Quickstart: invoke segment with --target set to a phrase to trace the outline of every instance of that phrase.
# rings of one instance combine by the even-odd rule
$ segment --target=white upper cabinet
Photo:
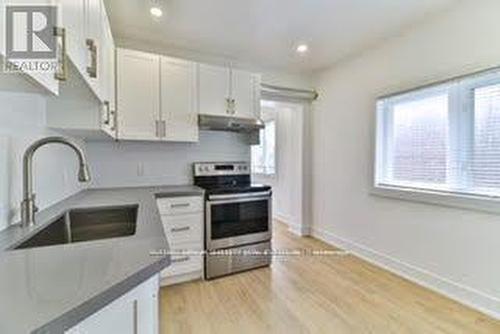
[[[115,47],[109,23],[103,2],[94,0],[58,0],[62,28],[64,28],[66,44],[66,80],[60,83],[59,87],[60,95],[57,99],[50,99],[50,107],[47,112],[47,126],[67,131],[74,135],[91,139],[116,138],[115,67]],[[71,112],[67,113],[69,107]]]
[[[102,78],[103,75],[110,75],[111,69],[100,68],[110,66],[106,54],[106,49],[113,48],[112,37],[107,36],[109,28],[109,23],[106,16],[103,0],[13,0],[9,2],[2,0],[1,4],[18,5],[57,5],[57,22],[52,29],[57,38],[57,48],[55,60],[60,66],[52,66],[49,70],[39,71],[23,71],[30,77],[54,95],[58,95],[60,82],[66,80],[75,80],[76,78],[68,76],[67,64],[69,60],[76,67],[81,76],[101,102],[109,100],[107,78]],[[27,40],[26,33],[23,29],[14,29],[15,35],[13,40],[20,41]],[[0,24],[4,27],[5,15],[5,7],[2,5],[0,9]],[[0,52],[4,55],[6,54],[6,46],[3,42]],[[21,61],[34,61],[27,59],[17,59]]]
[[[199,111],[198,109],[199,114],[221,116],[227,116],[228,112],[227,111],[228,106],[227,104],[227,100],[229,96],[229,71],[227,68],[203,64],[199,64]]]
[[[61,13],[62,17],[62,24],[66,31],[66,51],[68,56],[78,70],[86,68],[86,56],[87,54],[85,46],[85,5],[86,0],[60,0]]]
[[[191,142],[198,142],[197,97],[197,77],[196,64],[189,61],[131,50],[117,49],[117,104],[118,138],[132,140],[153,140]]]
[[[161,131],[160,120],[160,56],[137,51],[122,49],[117,49],[117,101],[118,139],[143,140],[159,140]]]
[[[260,94],[260,77],[258,74],[254,74],[247,71],[239,70],[233,70],[231,79],[232,87],[232,97],[234,100],[234,113],[236,117],[247,118],[255,118],[259,116]]]
[[[247,71],[241,70],[231,69],[224,67],[200,64],[199,67],[199,113],[204,115],[227,116],[246,118],[255,118],[259,115],[260,91],[260,76]]]
[[[111,96],[110,82],[114,81],[113,77],[114,73],[114,61],[109,57],[114,56],[114,43],[109,22],[104,4],[102,0],[59,0],[61,5],[63,20],[63,25],[66,30],[67,48],[67,53],[73,63],[81,75],[92,91],[102,103],[106,104],[110,103],[113,108],[114,102]]]
[[[169,141],[198,142],[197,96],[196,77],[196,63],[179,59],[167,57],[161,57],[161,119],[163,123],[162,139]]]
[[[104,24],[102,35],[102,50],[100,60],[101,65],[99,71],[101,78],[100,83],[102,102],[103,102],[101,119],[102,129],[110,135],[115,137],[116,129],[116,109],[115,96],[116,98],[115,89],[115,47],[113,38],[106,13],[103,9],[102,14],[102,21]]]
[[[103,51],[103,46],[102,39],[104,27],[104,23],[102,19],[102,12],[104,9],[104,5],[101,0],[85,0],[85,15],[84,38],[85,46],[87,50],[86,57],[85,68],[79,69],[87,82],[93,91],[101,101],[103,101],[102,90],[102,80],[101,76],[102,72],[101,67],[105,65],[101,63],[102,59],[101,55]]]
[[[117,101],[118,139],[193,142],[199,141],[198,114],[247,118],[258,118],[260,104],[260,76],[251,72],[223,67],[196,63],[186,60],[123,49],[117,51]]]

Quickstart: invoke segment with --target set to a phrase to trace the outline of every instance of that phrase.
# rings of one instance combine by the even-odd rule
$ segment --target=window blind
[[[447,153],[449,149],[448,138],[448,101],[446,93],[440,95],[414,100],[407,102],[395,104],[393,110],[393,135],[391,139],[393,143],[392,162],[392,177],[395,182],[411,183],[445,184],[447,177]]]
[[[500,72],[495,70],[465,77],[436,85],[380,99],[377,103],[377,133],[375,186],[434,191],[479,196],[500,197]]]
[[[470,173],[472,180],[472,187],[481,192],[488,193],[500,194],[500,84],[496,84],[474,89],[474,125],[473,148],[471,167]]]

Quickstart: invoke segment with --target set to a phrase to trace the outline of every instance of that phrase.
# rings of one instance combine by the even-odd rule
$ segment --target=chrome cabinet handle
[[[110,128],[112,131],[116,130],[117,118],[117,114],[115,110],[110,110],[110,114],[111,116],[110,120],[112,120],[112,126],[111,124]]]
[[[106,117],[104,121],[105,126],[106,125],[109,125],[111,121],[111,117],[110,113],[111,113],[110,109],[110,105],[109,101],[104,101],[103,103],[106,109]]]
[[[190,203],[177,203],[175,204],[171,204],[170,207],[173,208],[186,207],[190,206]]]
[[[171,228],[171,232],[175,233],[177,232],[181,232],[190,230],[190,227],[188,226],[184,226],[186,227],[175,228]]]
[[[159,138],[161,137],[161,120],[155,120],[155,136]]]
[[[164,120],[161,121],[162,127],[162,137],[166,137],[166,121]]]
[[[179,263],[188,261],[191,258],[188,256],[187,256],[180,258],[176,259],[172,259],[172,261],[170,262],[175,263]]]
[[[86,41],[87,49],[89,50],[91,58],[91,64],[86,68],[88,75],[92,78],[97,78],[97,45],[96,45],[94,40],[92,39],[87,39]]]
[[[135,299],[133,302],[133,332],[134,334],[138,334],[138,301]]]
[[[233,98],[226,98],[226,113],[232,115],[236,114],[235,113],[235,110],[236,106],[235,99]]]
[[[63,81],[67,80],[67,66],[66,43],[66,32],[65,28],[61,27],[54,27],[54,35],[61,38],[61,53],[59,57],[58,66],[54,76],[56,80]]]

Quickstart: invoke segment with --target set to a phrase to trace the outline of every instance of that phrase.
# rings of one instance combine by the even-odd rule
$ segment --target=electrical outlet
[[[64,168],[62,172],[62,177],[63,185],[66,189],[66,187],[68,184],[68,172],[66,168]]]
[[[144,176],[144,164],[141,162],[140,161],[137,165],[137,169],[136,170],[137,176],[141,177]]]

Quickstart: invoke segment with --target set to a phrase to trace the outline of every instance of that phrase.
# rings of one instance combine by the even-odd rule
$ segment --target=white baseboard
[[[428,288],[460,303],[468,306],[494,318],[500,320],[500,299],[495,298],[473,288],[465,286],[418,267],[408,264],[364,246],[337,236],[330,232],[320,229],[312,228],[312,236],[334,246],[338,247],[350,252],[366,261],[392,272],[424,287]]]
[[[289,231],[295,234],[300,236],[300,226],[297,224],[295,224],[291,221],[293,221],[291,217],[280,214],[275,212],[272,218],[286,225],[287,226]]]
[[[305,227],[300,224],[296,223],[295,222],[291,217],[286,216],[275,213],[273,217],[273,219],[275,219],[287,225],[289,231],[296,235],[301,236],[305,236],[310,235],[310,231],[309,227]]]

